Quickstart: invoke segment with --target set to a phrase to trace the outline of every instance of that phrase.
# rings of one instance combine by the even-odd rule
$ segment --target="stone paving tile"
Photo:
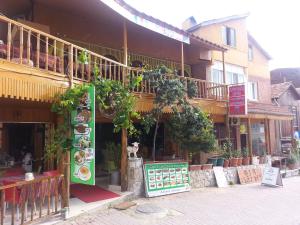
[[[276,188],[262,186],[258,184],[244,185],[236,185],[224,189],[210,188],[199,189],[184,193],[154,198],[148,199],[143,198],[136,200],[137,204],[152,203],[169,210],[169,214],[163,218],[159,218],[143,215],[139,215],[135,213],[135,207],[122,211],[111,209],[94,211],[90,213],[85,213],[80,216],[61,223],[61,225],[79,225],[83,224],[96,225],[148,225],[152,224],[163,225],[256,225],[300,225],[300,177],[292,177],[294,178],[283,179],[284,187]]]

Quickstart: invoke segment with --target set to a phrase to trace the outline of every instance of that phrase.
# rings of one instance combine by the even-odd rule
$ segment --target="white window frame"
[[[228,46],[235,47],[236,47],[236,30],[233,28],[225,26],[222,26],[221,31],[222,39],[224,44]]]
[[[230,64],[225,64],[226,78],[226,84],[236,84],[245,83],[247,79],[244,71],[245,71],[243,67],[238,66]],[[222,62],[216,60],[211,68],[211,77],[210,81],[216,83],[216,81],[222,82],[223,84],[223,66]],[[214,71],[217,71],[215,70],[219,71],[219,78],[216,79],[214,75]],[[237,77],[237,83],[235,82],[231,82],[233,81],[233,77]]]
[[[258,101],[258,82],[253,82],[249,81],[247,86],[248,90],[248,100],[254,101]]]

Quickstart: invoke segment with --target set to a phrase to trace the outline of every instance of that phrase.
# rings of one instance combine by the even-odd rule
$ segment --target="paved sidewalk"
[[[65,225],[79,225],[83,224],[96,225],[145,225],[149,224],[172,225],[254,225],[300,225],[300,177],[287,178],[283,180],[284,187],[280,188],[265,187],[258,184],[244,185],[235,185],[231,187],[221,189],[215,188],[209,188],[194,190],[190,192],[148,199],[140,199],[136,201],[139,204],[151,203],[168,210],[167,216],[156,217],[145,215],[137,214],[134,207],[124,211],[118,211],[114,209],[98,210],[88,213],[83,214],[80,216],[61,223]]]

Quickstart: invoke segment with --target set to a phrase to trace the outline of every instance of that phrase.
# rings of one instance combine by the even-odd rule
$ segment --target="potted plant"
[[[120,177],[121,151],[121,146],[120,144],[116,144],[112,142],[108,142],[107,144],[106,142],[105,152],[104,150],[106,159],[105,166],[106,170],[111,174],[111,184],[114,185],[119,185],[120,183]]]
[[[238,159],[239,155],[239,152],[237,150],[233,150],[232,153],[232,158],[230,160],[230,167],[237,167],[238,165],[239,157]]]
[[[266,151],[267,150],[263,149],[261,150],[261,154],[259,158],[259,164],[265,164],[266,160]]]
[[[297,153],[293,152],[289,157],[287,161],[287,165],[290,170],[293,170],[297,168],[298,166],[299,157]]]
[[[229,166],[230,159],[231,157],[230,152],[224,152],[223,154],[224,162],[223,167],[226,168]]]
[[[213,165],[214,164],[203,164],[201,168],[203,170],[207,170],[212,169]]]
[[[242,161],[242,165],[249,165],[250,161],[249,154],[248,153],[248,149],[244,147],[244,149],[243,147],[241,151],[243,159]]]

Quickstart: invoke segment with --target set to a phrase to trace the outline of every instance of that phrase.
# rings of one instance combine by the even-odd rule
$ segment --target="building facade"
[[[207,21],[197,24],[193,18],[190,18],[183,23],[183,29],[203,38],[209,38],[213,41],[228,48],[226,53],[212,51],[212,64],[208,69],[207,75],[206,79],[212,81],[219,83],[224,83],[228,85],[245,84],[247,89],[247,104],[248,112],[246,115],[234,116],[230,116],[231,134],[231,140],[234,144],[236,149],[248,148],[251,155],[262,155],[266,153],[270,154],[277,151],[279,146],[275,144],[276,137],[273,132],[276,120],[290,120],[291,116],[287,108],[282,107],[280,108],[272,103],[271,96],[271,90],[270,73],[268,67],[268,62],[271,58],[268,54],[247,31],[246,22],[248,14],[236,15]],[[216,125],[217,130],[224,130],[217,134],[220,140],[226,138],[224,124],[224,122]],[[225,70],[225,77],[223,72]]]

